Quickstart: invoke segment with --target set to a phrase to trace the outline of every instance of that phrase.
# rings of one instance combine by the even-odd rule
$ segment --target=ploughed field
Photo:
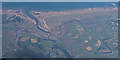
[[[3,10],[2,19],[3,41],[3,57],[24,57],[41,58],[45,57],[46,58],[95,58],[99,57],[98,58],[104,57],[107,58],[117,57],[118,55],[118,29],[117,8],[88,8],[84,9],[77,10],[59,11],[47,11],[49,12],[30,10],[24,10],[20,9],[16,10],[17,9],[11,10],[9,9]]]

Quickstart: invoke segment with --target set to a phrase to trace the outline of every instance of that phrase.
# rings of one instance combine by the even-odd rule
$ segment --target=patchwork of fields
[[[117,7],[110,7],[108,8],[88,8],[75,10],[59,11],[48,11],[46,12],[37,10],[33,10],[13,9],[7,9],[3,10],[2,15],[2,19],[3,40],[3,57],[7,57],[8,58],[12,57],[14,58],[18,57],[29,58],[31,57],[36,58],[44,58],[42,57],[49,58],[104,58],[109,58],[118,57],[118,16]]]

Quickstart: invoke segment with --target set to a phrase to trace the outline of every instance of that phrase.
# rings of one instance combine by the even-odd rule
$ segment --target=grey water
[[[118,3],[119,2],[3,2],[2,5],[3,9],[22,9],[33,10],[48,11],[55,11],[68,10],[79,9],[88,8],[103,7],[115,7],[111,4],[114,3],[115,3],[117,7]]]

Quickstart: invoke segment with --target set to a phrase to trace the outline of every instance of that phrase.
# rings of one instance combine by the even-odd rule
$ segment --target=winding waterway
[[[28,12],[23,12],[31,18],[31,19],[35,20],[37,28],[42,31],[46,33],[48,33],[52,34],[52,33],[44,30],[39,27],[38,26],[39,20],[27,11]],[[68,58],[72,58],[72,57],[66,50],[61,48],[57,46],[57,44],[53,46],[52,49],[56,48],[61,50],[66,56]],[[55,42],[55,40],[52,40],[52,42]],[[49,56],[48,54],[47,56]],[[53,35],[54,35],[54,34],[53,33]]]

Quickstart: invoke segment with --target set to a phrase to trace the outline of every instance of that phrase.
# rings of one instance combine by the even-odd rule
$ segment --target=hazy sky
[[[2,0],[2,2],[116,2],[120,1],[120,0]]]

